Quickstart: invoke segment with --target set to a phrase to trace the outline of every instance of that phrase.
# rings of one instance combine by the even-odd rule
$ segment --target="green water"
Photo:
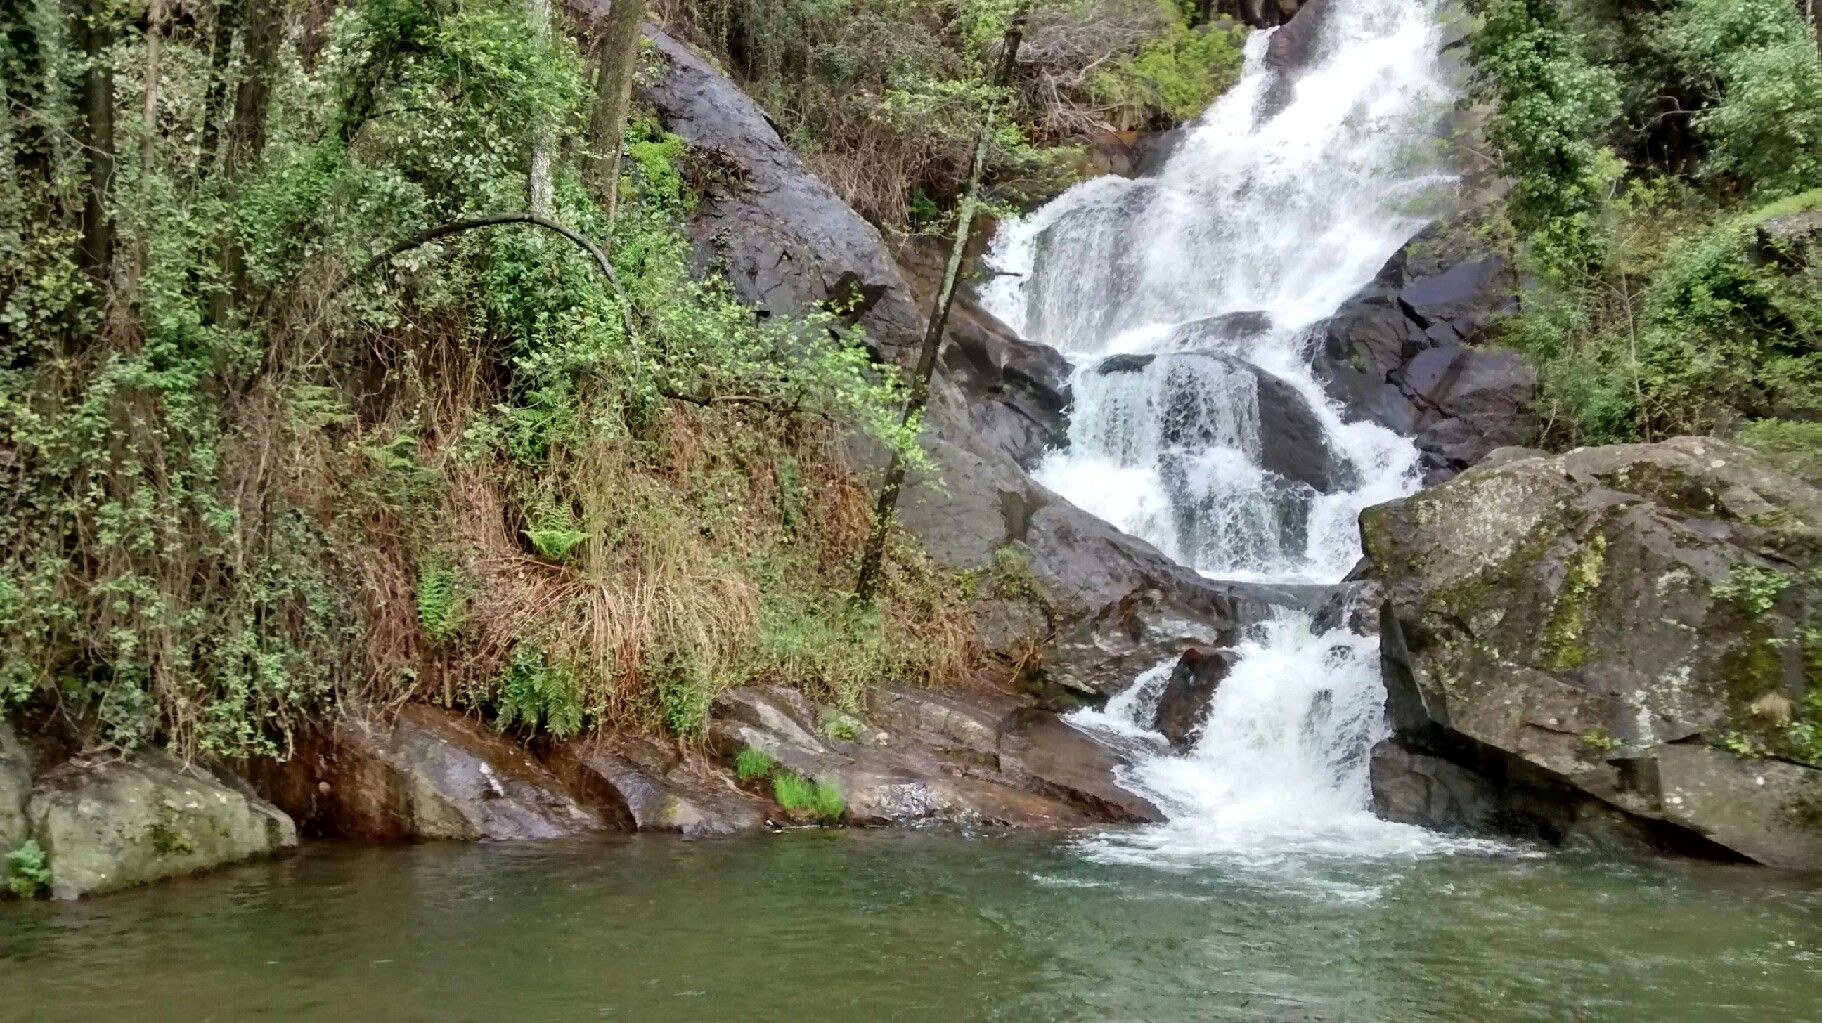
[[[1595,864],[1562,857],[1452,857],[1379,863],[1315,862],[1170,870],[1092,863],[1065,839],[1028,835],[827,831],[695,843],[652,836],[576,844],[430,846],[405,849],[314,848],[294,858],[76,904],[0,904],[0,1020],[500,1021],[619,1019],[650,1021],[892,1020],[1647,1021],[1822,1021],[1822,881],[1733,866]]]

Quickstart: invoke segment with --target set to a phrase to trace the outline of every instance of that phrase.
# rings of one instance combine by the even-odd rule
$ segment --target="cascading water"
[[[1318,40],[1307,54],[1274,53],[1270,32],[1252,36],[1241,81],[1194,124],[1156,179],[1093,179],[1000,231],[989,259],[999,274],[983,298],[992,311],[1031,338],[1053,345],[1073,361],[1075,402],[1068,449],[1048,455],[1036,475],[1069,499],[1213,578],[1333,583],[1359,558],[1356,519],[1361,508],[1409,493],[1417,484],[1417,454],[1409,441],[1372,423],[1348,423],[1325,395],[1312,367],[1311,327],[1332,315],[1429,219],[1426,212],[1453,184],[1436,153],[1436,129],[1454,92],[1443,61],[1443,0],[1314,0]],[[1430,842],[1425,833],[1379,822],[1367,811],[1367,751],[1383,734],[1383,692],[1372,642],[1342,631],[1318,636],[1308,617],[1286,612],[1248,638],[1190,753],[1143,756],[1128,770],[1127,783],[1155,800],[1171,820],[1159,828],[1104,837],[1094,845],[1105,856],[1154,860],[1242,852],[1405,850]],[[1145,729],[1169,665],[1161,665],[1081,725],[1131,732]]]

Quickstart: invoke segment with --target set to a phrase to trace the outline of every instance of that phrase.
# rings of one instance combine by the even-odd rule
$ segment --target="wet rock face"
[[[1044,828],[1074,826],[1100,820],[1156,820],[1156,809],[1114,783],[1118,754],[1045,712],[1005,693],[986,690],[944,693],[884,686],[870,694],[867,712],[855,718],[809,701],[795,691],[776,688],[738,689],[722,695],[711,710],[708,738],[722,760],[730,764],[744,750],[762,751],[783,770],[839,789],[844,803],[843,821],[852,824],[895,824],[939,820]],[[752,779],[748,787],[762,795],[770,793],[771,779]]]
[[[1390,717],[1408,748],[1462,762],[1465,751],[1492,752],[1635,819],[1676,829],[1765,864],[1822,868],[1822,772],[1790,759],[1740,759],[1727,748],[1749,746],[1786,758],[1802,756],[1790,727],[1817,675],[1801,639],[1822,603],[1814,567],[1822,563],[1822,492],[1771,468],[1746,449],[1705,438],[1682,438],[1657,444],[1584,449],[1557,456],[1504,451],[1447,484],[1362,514],[1362,539],[1387,595],[1381,621]]]
[[[10,723],[0,718],[0,857],[13,850],[29,839],[29,823],[27,815],[27,805],[31,790],[32,766],[30,754],[19,741]]]
[[[31,838],[39,843],[49,864],[51,893],[60,900],[113,891],[162,879],[190,874],[291,849],[297,842],[296,827],[286,814],[238,786],[197,768],[187,768],[161,753],[143,752],[112,761],[70,761],[47,771],[37,779],[29,804]]]
[[[921,338],[922,321],[902,276],[889,259],[878,232],[842,202],[830,188],[806,170],[756,104],[703,58],[663,32],[647,30],[665,70],[656,80],[635,86],[640,98],[654,107],[666,128],[682,137],[691,149],[686,164],[701,201],[687,225],[701,268],[720,267],[742,299],[775,316],[799,316],[833,302],[848,306],[859,295],[863,309],[857,318],[871,344],[889,357],[903,358]]]
[[[766,824],[767,803],[739,790],[706,759],[647,736],[613,735],[559,745],[545,761],[563,782],[606,816],[617,829],[677,833],[691,838],[725,835],[757,830]]]
[[[1154,730],[1165,736],[1173,748],[1182,751],[1192,747],[1205,721],[1216,692],[1231,670],[1237,658],[1233,651],[1190,648],[1180,657],[1160,695],[1153,724]]]
[[[1413,438],[1424,456],[1428,483],[1442,482],[1499,448],[1530,443],[1540,427],[1533,408],[1537,386],[1535,373],[1516,353],[1478,346],[1495,320],[1514,307],[1514,283],[1503,261],[1447,225],[1423,233],[1388,263],[1377,279],[1321,326],[1316,333],[1318,376],[1352,419],[1371,420]]]
[[[303,738],[290,761],[254,764],[249,772],[268,797],[295,816],[312,833],[376,842],[537,839],[591,832],[611,826],[613,807],[605,814],[576,800],[555,776],[518,744],[478,722],[446,710],[423,705],[408,705],[393,719],[343,720],[332,731]]]

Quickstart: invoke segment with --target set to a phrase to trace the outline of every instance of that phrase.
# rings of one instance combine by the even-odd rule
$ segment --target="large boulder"
[[[50,891],[55,898],[66,899],[115,890],[283,852],[296,846],[298,832],[289,816],[236,784],[158,753],[144,752],[113,760],[71,760],[39,776],[29,803],[31,836],[43,850],[50,872]]]
[[[1657,444],[1582,449],[1558,456],[1504,450],[1443,486],[1362,513],[1364,549],[1388,593],[1380,621],[1390,711],[1403,753],[1421,752],[1483,772],[1490,762],[1532,796],[1551,785],[1642,822],[1664,839],[1713,844],[1746,858],[1773,865],[1822,868],[1822,742],[1822,661],[1812,633],[1822,601],[1822,491],[1777,471],[1743,448],[1706,438],[1681,438]],[[1402,771],[1386,762],[1374,778],[1389,793]],[[1462,806],[1467,788],[1449,781],[1449,803]]]
[[[394,716],[351,716],[322,731],[301,737],[292,756],[283,762],[262,761],[249,765],[249,773],[271,800],[291,813],[311,833],[376,842],[539,839],[597,831],[612,826],[614,806],[604,813],[577,800],[554,775],[518,743],[469,718],[440,708],[410,703]]]
[[[0,718],[0,858],[29,839],[29,823],[27,808],[32,782],[32,760],[29,752],[18,739],[10,723]]]

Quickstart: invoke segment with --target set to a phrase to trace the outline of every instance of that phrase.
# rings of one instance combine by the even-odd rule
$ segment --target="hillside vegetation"
[[[1508,324],[1506,338],[1540,362],[1551,441],[1559,445],[1657,439],[1681,433],[1736,433],[1761,446],[1794,452],[1822,448],[1822,251],[1766,228],[1822,207],[1822,73],[1815,27],[1793,0],[1476,0],[1469,46],[1478,95],[1494,111],[1488,131],[1497,171],[1513,181],[1507,200],[1487,228],[1514,246],[1525,282],[1523,313]]]

